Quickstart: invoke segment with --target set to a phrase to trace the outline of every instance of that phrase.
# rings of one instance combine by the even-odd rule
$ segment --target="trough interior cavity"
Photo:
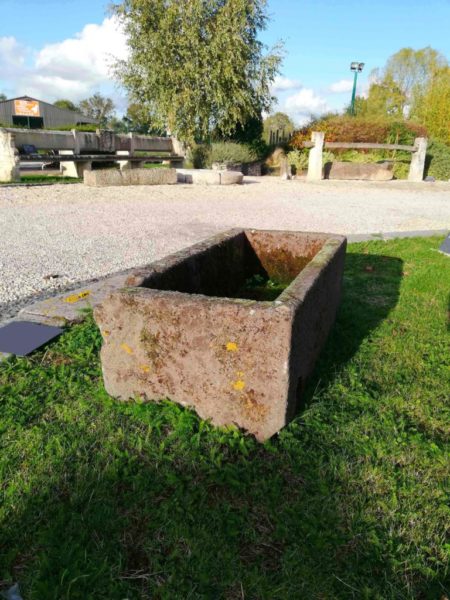
[[[152,273],[144,280],[142,287],[153,289],[176,291],[184,293],[211,296],[274,301],[320,250],[326,241],[326,237],[322,235],[293,232],[261,231],[247,230],[200,250],[193,248],[193,252],[169,263],[166,269]]]

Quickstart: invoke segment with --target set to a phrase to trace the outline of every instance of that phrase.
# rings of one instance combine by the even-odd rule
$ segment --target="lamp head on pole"
[[[350,70],[353,71],[362,72],[365,64],[366,63],[354,61],[356,62],[352,62],[350,66]]]

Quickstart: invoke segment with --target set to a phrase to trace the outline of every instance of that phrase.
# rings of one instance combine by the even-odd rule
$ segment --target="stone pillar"
[[[424,175],[425,164],[427,145],[427,138],[416,138],[414,144],[417,149],[416,151],[412,153],[412,157],[410,167],[408,178],[408,181],[417,182],[423,181]]]
[[[287,156],[281,156],[280,159],[280,175],[282,179],[287,180],[291,179],[291,170]]]
[[[78,131],[72,128],[71,132],[74,139],[74,154],[80,154],[81,150],[81,132]]]
[[[136,141],[135,134],[132,132],[131,131],[128,135],[129,139],[130,139],[129,146],[129,150],[132,155],[134,154],[136,145]]]
[[[103,130],[97,129],[96,132],[98,138],[99,150],[105,152],[114,152],[116,147],[115,132],[108,130]]]
[[[63,176],[83,179],[84,171],[92,169],[92,161],[87,161],[77,162],[60,162],[60,170]],[[72,150],[61,150],[60,153],[61,156],[73,155],[76,153]]]
[[[130,161],[124,160],[120,160],[116,162],[118,162],[120,170],[124,170],[131,169],[132,167],[132,162]],[[133,153],[132,152],[127,150],[118,150],[120,151],[116,151],[116,156],[129,156]]]
[[[315,146],[310,150],[309,157],[307,179],[309,181],[316,181],[322,179],[323,159],[324,132],[312,132],[311,139]]]
[[[0,130],[0,182],[9,182],[20,181],[19,159],[17,150],[15,147],[15,139],[14,134],[1,129]]]
[[[172,137],[171,139],[172,141],[172,149],[173,153],[179,156],[183,156],[183,158],[186,154],[186,146],[184,143],[177,139]]]
[[[176,159],[170,162],[170,168],[183,168],[187,150],[186,148],[186,144],[177,139],[172,136],[172,149],[173,153],[184,158],[180,159]]]

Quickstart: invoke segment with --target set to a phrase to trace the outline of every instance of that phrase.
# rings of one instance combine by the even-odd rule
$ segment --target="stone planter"
[[[113,396],[123,400],[138,397],[148,400],[168,398],[183,405],[193,407],[200,416],[218,425],[235,424],[255,435],[258,440],[265,440],[281,429],[295,414],[305,385],[334,320],[340,297],[346,242],[344,237],[329,234],[277,231],[231,230],[136,271],[127,280],[128,287],[113,294],[96,309],[94,315],[103,337],[101,359],[106,390]],[[269,278],[287,286],[278,297],[270,301],[253,299],[240,291],[249,277]]]

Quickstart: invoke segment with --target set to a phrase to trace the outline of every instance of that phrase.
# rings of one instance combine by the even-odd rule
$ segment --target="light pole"
[[[355,115],[355,104],[356,92],[357,82],[358,72],[362,72],[365,63],[355,61],[350,64],[350,70],[354,72],[354,78],[352,94],[351,105],[350,111],[353,116]]]

